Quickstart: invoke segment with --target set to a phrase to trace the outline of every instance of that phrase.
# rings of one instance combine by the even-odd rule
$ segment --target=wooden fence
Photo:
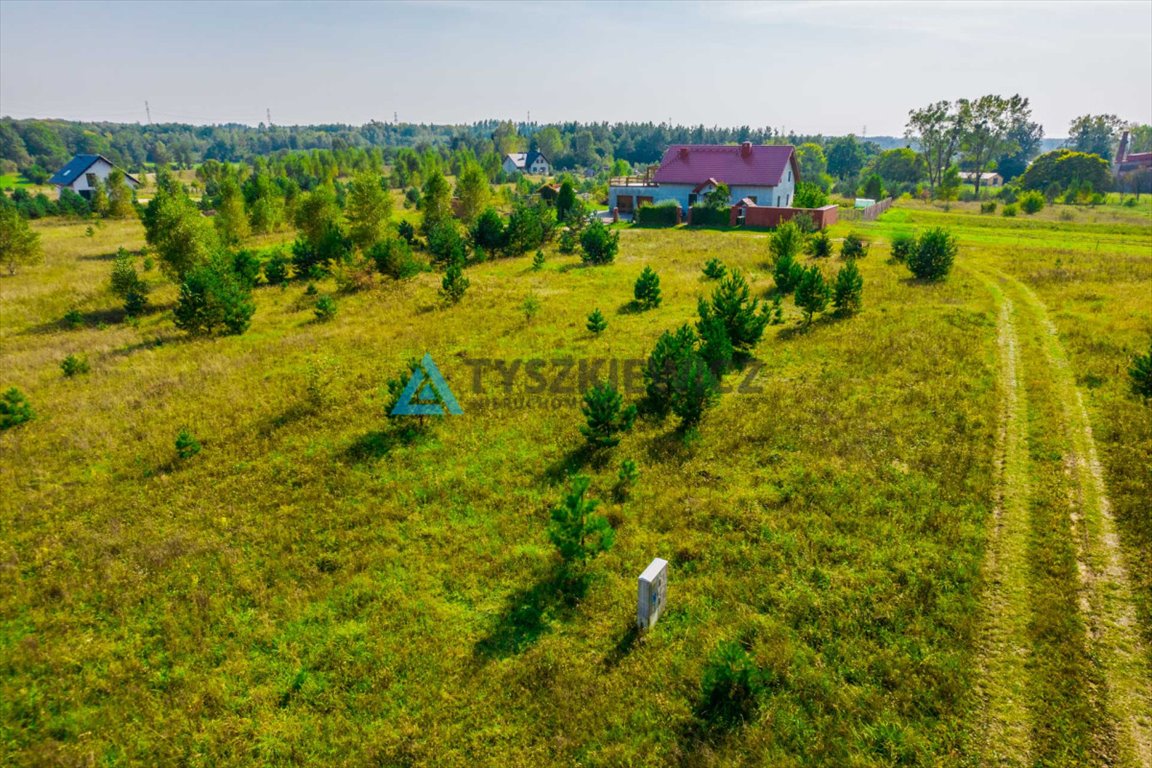
[[[873,221],[880,215],[889,209],[894,203],[894,198],[886,198],[866,208],[860,209],[852,209],[844,208],[839,211],[840,219],[844,221]]]

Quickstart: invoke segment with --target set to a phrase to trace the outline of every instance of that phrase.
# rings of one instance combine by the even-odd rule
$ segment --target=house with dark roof
[[[667,148],[655,173],[647,176],[611,180],[609,188],[609,207],[618,209],[620,213],[630,213],[642,204],[675,201],[685,210],[698,203],[702,203],[709,192],[724,184],[729,188],[728,204],[746,199],[759,206],[788,207],[792,204],[796,184],[799,180],[799,167],[794,148],[789,145],[755,145],[745,142],[739,145],[673,145]]]
[[[509,174],[518,173],[524,173],[536,175],[551,175],[552,171],[550,163],[544,155],[536,150],[528,153],[512,153],[505,155],[502,165],[505,172]]]
[[[104,156],[96,154],[79,154],[50,178],[48,183],[57,186],[59,192],[67,187],[85,197],[89,197],[98,182],[104,183],[115,166]],[[131,188],[135,189],[140,185],[138,180],[125,172],[125,179]]]

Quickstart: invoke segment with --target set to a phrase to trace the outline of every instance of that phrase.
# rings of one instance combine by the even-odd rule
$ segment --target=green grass
[[[560,600],[545,525],[581,442],[576,404],[501,410],[501,379],[489,372],[484,396],[472,392],[467,358],[644,357],[661,331],[694,319],[697,298],[713,288],[699,270],[713,256],[744,271],[760,296],[771,288],[766,236],[758,233],[623,229],[617,263],[593,269],[550,249],[544,269],[532,271],[530,255],[469,268],[472,285],[460,306],[439,309],[435,274],[343,297],[331,323],[315,324],[301,284],[259,289],[252,329],[243,337],[188,341],[171,324],[175,289],[150,272],[155,310],[134,326],[125,324],[106,286],[114,248],[143,246],[137,223],[111,223],[87,238],[83,226],[40,224],[47,262],[0,282],[5,387],[19,386],[39,418],[0,436],[7,491],[0,500],[0,762],[19,764],[120,763],[446,765],[948,765],[979,761],[978,665],[987,528],[996,494],[996,447],[1000,407],[999,298],[986,281],[994,268],[1021,278],[1052,266],[1048,251],[1073,251],[1085,286],[1035,287],[1060,330],[1078,377],[1152,332],[1133,289],[1152,286],[1152,231],[1128,209],[1101,211],[1099,222],[993,218],[952,210],[901,206],[875,223],[837,226],[882,241],[862,263],[865,310],[853,319],[822,318],[802,333],[794,305],[758,346],[760,394],[727,394],[687,442],[667,426],[641,421],[604,464],[583,467],[618,532],[615,548],[595,561],[587,591],[579,601]],[[1036,733],[1073,758],[1086,756],[1107,730],[1080,685],[1092,683],[1067,566],[1077,549],[1053,497],[1041,495],[1031,509],[1053,525],[1031,528],[1027,639],[1051,658],[1028,670],[1028,713],[1066,705],[1069,722],[1032,718]],[[1085,390],[1125,546],[1140,543],[1133,503],[1148,479],[1126,462],[1141,459],[1141,405],[1131,405],[1110,365],[1102,385]],[[413,442],[395,438],[383,413],[386,380],[424,351],[436,360],[466,411]],[[712,730],[695,718],[704,668],[718,645],[742,641],[768,682],[748,723]],[[959,228],[964,266],[941,285],[919,285],[883,257],[887,232],[941,222]],[[668,610],[647,638],[631,633],[637,575],[656,555],[671,561]],[[647,263],[661,276],[662,306],[640,314],[628,310],[634,280]],[[1127,414],[1117,441],[1136,439],[1136,455],[1116,463],[1098,398]],[[1034,453],[1064,416],[1045,408],[1024,425]],[[611,496],[620,460],[636,459],[641,478],[626,502]],[[1022,386],[1043,386],[1036,346],[1023,347]],[[179,462],[172,443],[185,427],[204,445],[200,455]],[[1104,306],[1078,341],[1076,316],[1090,311],[1082,292],[1099,293]],[[86,353],[93,372],[66,380],[58,360]],[[311,369],[331,382],[319,408],[305,396]],[[599,306],[610,324],[599,338],[584,330],[585,316]],[[88,322],[66,331],[56,321],[75,304]],[[542,303],[531,322],[519,309],[530,293]],[[1045,484],[1043,449],[1026,466]],[[1131,478],[1119,494],[1113,477]]]

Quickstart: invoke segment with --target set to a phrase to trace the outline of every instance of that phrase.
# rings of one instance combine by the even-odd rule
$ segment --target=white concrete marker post
[[[664,608],[667,593],[668,567],[667,561],[656,557],[638,578],[638,601],[637,624],[640,630],[646,630],[652,627],[657,621]]]

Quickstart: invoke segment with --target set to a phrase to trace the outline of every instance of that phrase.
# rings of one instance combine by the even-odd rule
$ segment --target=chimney
[[[679,159],[686,161],[689,156],[689,151],[687,147],[681,146],[678,151]]]
[[[741,146],[741,156],[748,159],[752,154],[752,146],[750,141],[744,141]]]
[[[1127,159],[1130,142],[1130,134],[1128,130],[1125,130],[1122,135],[1116,155],[1115,162],[1118,165],[1122,163]]]

